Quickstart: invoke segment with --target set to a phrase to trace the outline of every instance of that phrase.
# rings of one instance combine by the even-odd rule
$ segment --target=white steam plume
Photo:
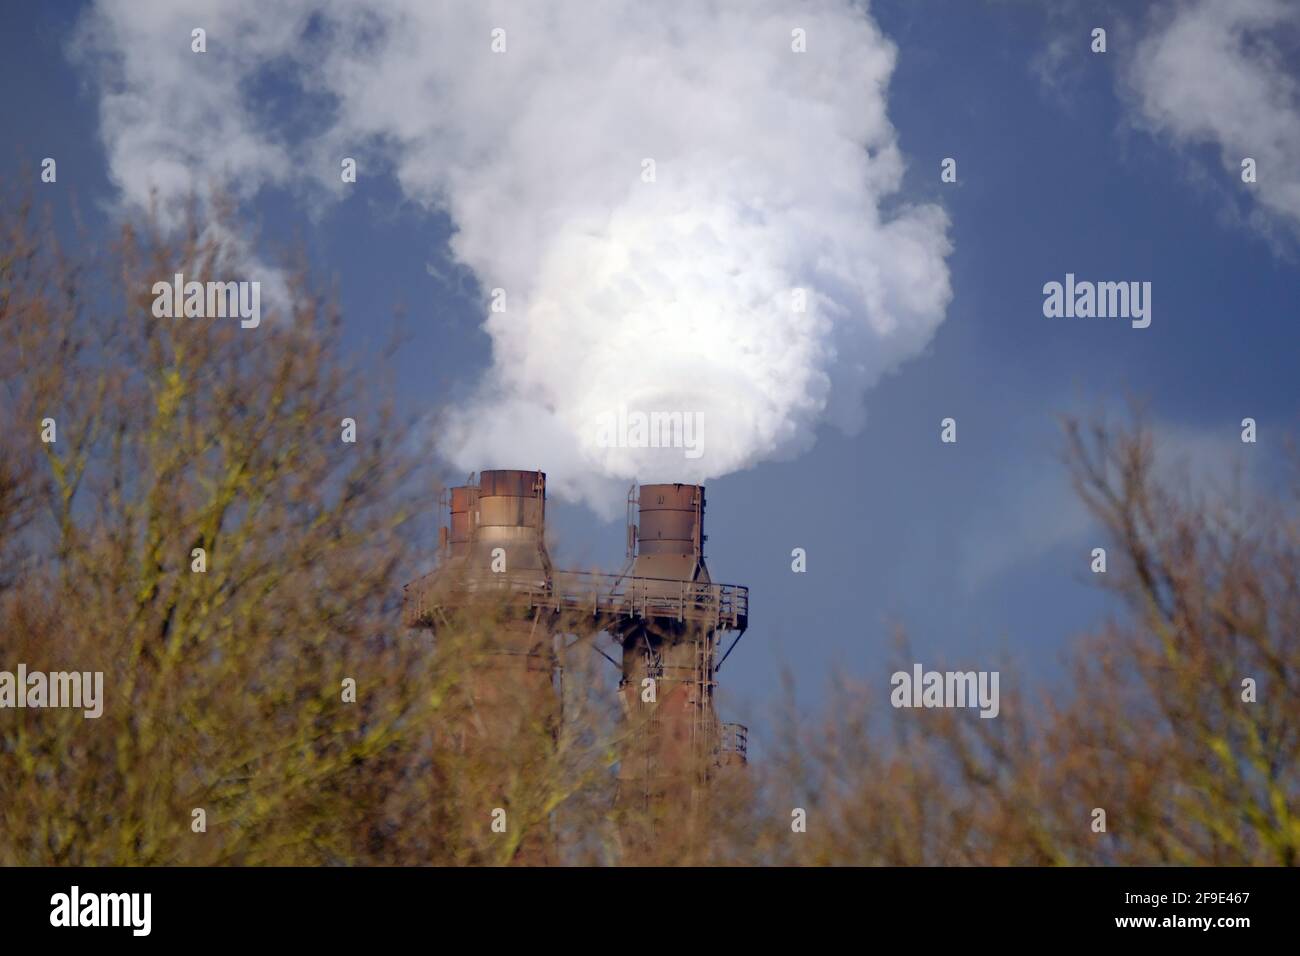
[[[129,3],[101,1],[82,27],[89,47],[109,54],[102,119],[113,176],[128,197],[140,198],[152,184],[175,192],[234,171],[244,187],[291,180],[291,168],[320,170],[321,184],[338,189],[338,156],[384,156],[408,197],[449,214],[456,228],[450,250],[489,290],[506,290],[506,312],[486,314],[494,361],[477,393],[455,413],[439,441],[459,468],[543,467],[556,491],[607,511],[630,479],[701,481],[805,449],[824,416],[849,429],[860,420],[863,389],[929,342],[949,302],[947,216],[933,204],[881,209],[899,190],[903,166],[885,101],[896,52],[862,8],[845,0],[730,0],[438,3],[431,0]],[[294,143],[255,117],[247,81],[270,63],[294,78],[306,95],[329,104],[313,136]],[[630,413],[683,412],[703,420],[699,457],[674,449],[607,447],[599,427],[623,408]],[[237,43],[239,52],[196,71],[187,36],[195,24],[207,28],[211,57]],[[504,30],[505,52],[492,52],[493,30]],[[794,310],[794,289],[806,289],[806,311]],[[806,53],[791,50],[796,28],[806,37]],[[654,160],[655,182],[643,181],[645,159]]]

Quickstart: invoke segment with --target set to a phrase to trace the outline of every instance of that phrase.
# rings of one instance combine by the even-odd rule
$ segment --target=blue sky
[[[907,171],[880,208],[933,202],[948,215],[950,300],[932,337],[864,393],[865,425],[852,435],[819,420],[811,449],[784,461],[779,454],[708,483],[708,559],[715,578],[751,587],[752,628],[722,672],[724,710],[761,711],[788,665],[806,703],[814,703],[832,672],[857,678],[886,696],[892,661],[890,623],[905,625],[919,662],[989,668],[1005,649],[1033,681],[1052,681],[1070,639],[1116,611],[1087,573],[1089,550],[1102,542],[1073,500],[1059,461],[1059,413],[1122,409],[1128,395],[1145,399],[1171,450],[1211,475],[1240,464],[1262,484],[1277,473],[1283,434],[1298,425],[1297,334],[1300,163],[1300,57],[1253,58],[1226,40],[1201,67],[1223,83],[1260,81],[1281,97],[1225,109],[1212,97],[1181,97],[1177,56],[1205,59],[1204,38],[1267,25],[1281,53],[1295,50],[1300,11],[1295,3],[1243,3],[1241,23],[1194,3],[1158,6],[1133,16],[1121,4],[1090,13],[1068,4],[1046,17],[1038,4],[903,2],[872,3],[870,17],[898,50],[884,103]],[[302,240],[319,272],[339,283],[348,347],[365,365],[387,341],[393,309],[404,306],[409,340],[396,359],[398,397],[433,476],[457,483],[465,470],[445,462],[423,430],[431,411],[468,400],[492,361],[493,340],[482,328],[486,292],[472,271],[453,261],[449,214],[417,200],[392,173],[395,160],[376,156],[352,190],[331,196],[299,186],[317,156],[290,152],[286,169],[249,189],[246,206],[268,240]],[[37,187],[65,222],[74,196],[95,237],[108,235],[127,203],[110,167],[100,109],[104,74],[71,45],[85,3],[30,4],[0,35],[0,76],[5,84],[0,174],[12,181],[50,155],[58,159],[58,184]],[[1045,319],[1042,286],[1069,272],[1081,279],[1152,282],[1152,325],[1139,331],[1123,320]],[[552,500],[550,511],[561,562],[618,567],[624,550],[621,517],[605,522],[579,501]],[[306,96],[294,76],[271,61],[255,70],[255,122],[310,132],[329,101]],[[1228,161],[1258,135],[1262,182],[1245,186]],[[1261,424],[1258,446],[1241,445],[1239,421],[1249,415]],[[956,445],[939,443],[939,421],[950,415],[959,422]],[[1109,28],[1107,53],[1088,51],[1093,26]],[[549,468],[548,461],[484,461],[481,467]],[[958,183],[940,182],[942,158],[957,159]],[[808,552],[807,574],[789,569],[794,546]]]

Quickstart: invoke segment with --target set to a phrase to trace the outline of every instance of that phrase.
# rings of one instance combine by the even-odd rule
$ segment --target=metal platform
[[[719,631],[746,629],[748,614],[748,588],[741,586],[591,572],[553,571],[549,583],[535,572],[464,575],[452,568],[434,571],[404,586],[404,622],[411,627],[436,627],[458,610],[479,603],[499,602],[539,610],[592,617],[602,624],[638,618],[675,620]]]

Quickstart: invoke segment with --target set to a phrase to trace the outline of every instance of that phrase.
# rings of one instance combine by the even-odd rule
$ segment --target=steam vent
[[[715,677],[724,640],[733,648],[748,625],[748,593],[745,587],[714,583],[704,558],[705,488],[699,485],[658,484],[633,487],[628,499],[628,562],[619,574],[554,569],[545,542],[545,475],[540,471],[494,470],[446,493],[450,523],[442,529],[438,568],[405,588],[404,608],[407,624],[417,628],[446,629],[490,597],[508,610],[492,623],[489,644],[472,691],[481,733],[468,735],[464,746],[489,749],[518,731],[519,701],[537,718],[539,732],[554,734],[560,716],[556,650],[607,635],[621,647],[620,692],[627,724],[618,772],[620,807],[648,810],[651,819],[698,796],[720,770],[746,764],[746,730],[742,725],[720,723],[714,707]]]

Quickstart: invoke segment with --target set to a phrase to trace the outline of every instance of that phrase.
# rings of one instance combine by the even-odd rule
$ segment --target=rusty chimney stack
[[[477,483],[450,488],[444,499],[449,511],[449,525],[441,530],[441,550],[444,568],[472,577],[492,574],[499,578],[545,586],[551,570],[545,544],[545,474],[539,471],[489,470],[481,473]]]
[[[449,636],[453,655],[464,651],[460,639],[490,627],[481,644],[470,645],[468,656],[450,658],[454,666],[467,666],[458,683],[468,717],[454,732],[458,749],[475,757],[494,799],[513,811],[526,812],[530,795],[511,791],[514,759],[553,748],[562,708],[555,688],[557,619],[551,608],[552,569],[545,543],[545,474],[539,471],[487,470],[463,486],[451,488],[445,498],[450,523],[441,530],[441,561],[436,571],[407,586],[404,600],[407,623]],[[539,829],[523,841],[515,858],[524,863],[550,863],[553,846],[549,833]],[[483,793],[463,793],[465,801],[485,799]],[[470,780],[452,780],[452,787],[471,786]]]
[[[629,514],[635,506],[637,521],[629,526],[629,544],[632,549],[631,590],[640,600],[639,613],[617,622],[610,630],[622,646],[622,678],[620,686],[631,731],[630,751],[620,763],[620,800],[627,806],[669,813],[721,767],[745,763],[745,729],[719,722],[714,706],[719,640],[728,630],[742,633],[747,626],[747,596],[742,588],[713,584],[704,555],[705,486],[677,483],[644,485],[629,497]]]
[[[489,470],[480,473],[468,559],[473,572],[503,575],[511,584],[546,587],[550,580],[551,565],[545,544],[545,474],[539,471],[505,470]]]
[[[639,526],[636,533],[637,551],[633,571],[636,577],[709,583],[710,579],[704,560],[703,544],[706,539],[703,530],[705,491],[704,486],[681,484],[653,484],[640,486],[639,500]]]

